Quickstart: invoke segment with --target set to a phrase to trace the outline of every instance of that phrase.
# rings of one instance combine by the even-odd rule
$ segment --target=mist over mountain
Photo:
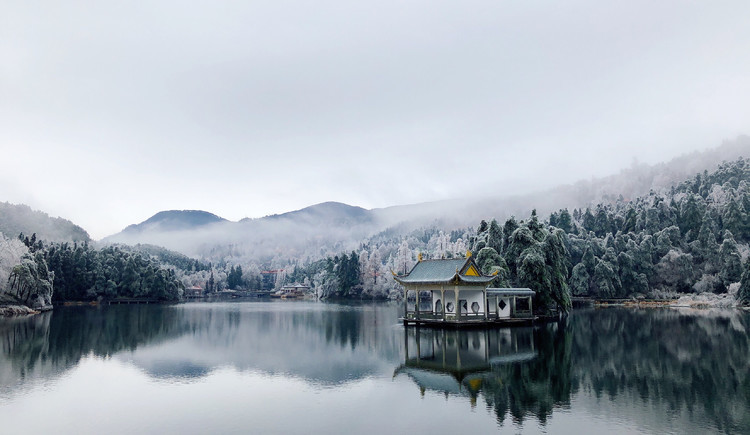
[[[338,202],[329,201],[311,206],[295,211],[267,216],[266,219],[271,220],[284,220],[302,222],[309,224],[326,224],[349,225],[372,221],[372,215],[367,209]],[[244,218],[242,222],[252,221],[252,219]]]
[[[253,219],[246,218],[236,222],[227,221],[208,212],[194,211],[176,211],[160,212],[142,223],[130,226],[121,232],[103,239],[103,243],[148,244],[163,246],[191,256],[217,260],[226,257],[244,257],[249,253],[255,259],[269,259],[276,255],[300,256],[309,246],[328,247],[338,249],[347,246],[346,241],[355,243],[381,227],[373,213],[360,207],[334,202],[326,202],[290,212]]]
[[[502,193],[489,196],[468,195],[459,199],[392,207],[373,210],[375,214],[394,225],[400,222],[413,222],[418,227],[427,223],[436,222],[448,229],[476,224],[479,220],[492,218],[505,219],[511,216],[526,217],[535,208],[541,217],[562,208],[584,208],[594,206],[599,203],[610,203],[621,197],[627,200],[648,194],[652,190],[663,191],[701,172],[715,170],[722,162],[750,156],[750,136],[740,136],[734,140],[726,141],[718,147],[683,155],[666,162],[650,165],[634,160],[628,168],[610,176],[586,180],[528,194],[515,194],[503,190],[501,185],[496,189]],[[529,168],[529,178],[535,177],[534,168]],[[561,173],[566,168],[560,168]]]
[[[195,211],[174,211],[160,212],[142,223],[130,226],[120,233],[104,238],[105,243],[154,244],[178,251],[190,256],[215,261],[225,260],[244,264],[257,263],[270,265],[294,259],[303,263],[354,249],[369,238],[384,234],[396,238],[423,227],[435,227],[447,232],[476,225],[479,220],[495,218],[501,220],[513,216],[524,218],[535,208],[541,217],[562,208],[585,208],[600,203],[612,202],[619,198],[628,199],[667,189],[701,172],[714,170],[723,161],[731,161],[743,156],[750,156],[750,137],[742,136],[712,149],[680,156],[668,162],[651,165],[633,162],[630,167],[612,176],[582,181],[531,194],[517,195],[497,187],[498,195],[481,197],[469,191],[465,197],[449,200],[368,210],[336,202],[328,202],[281,214],[232,222],[207,212]],[[529,168],[529,177],[535,176],[533,168]],[[481,184],[481,170],[476,181]]]
[[[159,212],[142,223],[130,225],[123,230],[123,233],[140,233],[154,231],[172,231],[191,230],[208,225],[226,221],[227,220],[208,212],[199,210],[170,210]]]
[[[738,157],[750,155],[750,138],[742,137],[705,152],[688,154],[657,165],[634,164],[610,177],[588,180],[527,195],[502,193],[486,198],[468,192],[465,198],[368,210],[337,202],[326,202],[290,212],[234,222],[202,210],[165,210],[95,244],[104,246],[50,244],[50,242],[89,241],[85,231],[62,218],[55,219],[27,207],[2,204],[0,222],[9,234],[37,232],[38,244],[3,238],[6,268],[0,271],[6,277],[9,267],[19,262],[26,249],[43,250],[55,274],[59,298],[81,301],[94,295],[139,294],[138,273],[171,292],[179,280],[185,287],[198,286],[208,289],[273,287],[288,282],[306,282],[320,295],[341,294],[343,288],[357,288],[354,294],[366,297],[389,297],[395,289],[389,271],[406,271],[414,264],[416,252],[440,256],[454,256],[482,250],[480,238],[487,236],[487,223],[494,219],[506,223],[502,231],[512,235],[512,227],[522,223],[536,210],[540,220],[568,229],[573,264],[580,263],[581,246],[586,245],[602,264],[616,264],[599,249],[609,244],[603,237],[631,231],[640,239],[650,235],[662,241],[656,254],[645,248],[652,260],[639,276],[642,289],[665,291],[709,288],[723,290],[736,283],[737,267],[724,273],[704,258],[721,259],[692,246],[701,220],[686,212],[694,204],[705,204],[706,233],[713,230],[715,239],[727,242],[727,258],[746,260],[748,232],[741,223],[749,208],[747,161]],[[593,285],[579,269],[574,288],[581,294],[617,295],[621,288],[616,281],[604,291]],[[695,267],[680,275],[679,285],[663,280],[669,273],[652,274],[653,269],[664,270],[693,254]],[[97,267],[110,261],[110,256],[129,269],[128,273]],[[66,271],[93,266],[93,272],[64,278]],[[676,224],[684,234],[666,239],[659,231],[673,232]],[[261,271],[274,269],[274,282],[263,282]],[[589,275],[615,276],[590,267]],[[718,230],[726,227],[736,239]],[[178,300],[179,289],[167,295]],[[659,211],[666,199],[670,210]]]
[[[68,220],[60,217],[52,217],[41,211],[32,210],[29,206],[21,204],[13,204],[5,202],[0,202],[0,232],[7,237],[16,237],[21,233],[30,236],[35,233],[38,239],[56,242],[64,242],[68,241],[79,242],[86,242],[91,241],[89,234],[82,228]]]

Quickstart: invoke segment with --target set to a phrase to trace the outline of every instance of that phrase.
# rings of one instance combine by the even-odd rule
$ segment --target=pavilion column
[[[458,343],[460,338],[458,332],[456,335],[456,341],[457,345],[456,352],[456,366],[457,370],[461,371],[461,363],[460,350],[461,352],[460,344]]]
[[[489,330],[485,329],[484,331],[485,337],[485,360],[488,364],[489,363],[490,355],[489,348],[490,350],[490,339]]]
[[[530,315],[533,319],[534,316],[533,315],[532,298],[532,297],[529,296],[528,298],[528,302],[529,306]]]
[[[417,321],[418,320],[420,319],[420,292],[419,287],[416,291],[416,305],[415,309]]]
[[[442,346],[444,350],[443,349],[442,356],[442,365],[444,369],[446,366],[446,354],[447,352],[445,351],[446,345],[446,332],[444,328],[442,328],[441,335],[442,335],[441,340]]]
[[[459,321],[460,319],[460,311],[458,290],[458,286],[454,286],[454,290],[455,310],[456,316]]]
[[[445,321],[446,319],[446,315],[444,291],[444,286],[441,286],[441,302],[442,308],[441,306],[442,316],[442,320]]]
[[[487,292],[486,287],[483,291],[483,300],[484,308],[483,306],[484,315],[484,319],[487,320],[488,318],[488,305]]]
[[[419,324],[417,324],[416,331],[416,338],[417,360],[421,360],[421,332],[419,326]]]
[[[405,347],[404,345],[405,351],[405,358],[408,362],[409,356],[408,335],[409,329],[409,328],[404,328],[404,341]]]
[[[407,287],[404,287],[404,320],[408,319],[407,318],[408,312],[408,291]]]

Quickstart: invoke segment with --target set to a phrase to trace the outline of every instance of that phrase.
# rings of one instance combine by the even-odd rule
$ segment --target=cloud
[[[538,188],[614,172],[636,157],[652,164],[750,131],[746,107],[750,91],[750,30],[745,21],[750,5],[742,1],[717,4],[636,1],[618,5],[583,0],[556,5],[539,2],[380,2],[373,4],[340,1],[306,2],[82,2],[72,5],[10,1],[0,19],[0,131],[0,147],[11,164],[5,177],[32,194],[40,207],[53,214],[63,212],[98,238],[166,208],[203,208],[233,219],[280,212],[331,199],[375,207],[452,197],[483,183],[480,189]],[[26,201],[18,189],[5,198]]]

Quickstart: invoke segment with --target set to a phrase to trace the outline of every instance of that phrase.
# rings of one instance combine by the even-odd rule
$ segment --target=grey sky
[[[527,191],[614,172],[636,159],[652,163],[750,132],[750,2],[744,1],[587,1],[543,2],[523,1],[303,2],[279,1],[93,1],[59,2],[9,0],[0,5],[0,143],[3,163],[0,173],[0,200],[21,203],[73,220],[99,239],[164,209],[204,209],[233,220],[287,211],[331,199],[369,208],[455,197],[473,189],[479,194]]]

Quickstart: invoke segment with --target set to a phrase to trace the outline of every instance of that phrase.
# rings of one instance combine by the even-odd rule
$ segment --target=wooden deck
[[[548,319],[538,316],[533,317],[511,318],[474,318],[455,320],[445,320],[437,318],[407,318],[401,317],[400,319],[406,327],[411,325],[438,328],[454,329],[465,328],[484,328],[489,327],[528,326]]]

